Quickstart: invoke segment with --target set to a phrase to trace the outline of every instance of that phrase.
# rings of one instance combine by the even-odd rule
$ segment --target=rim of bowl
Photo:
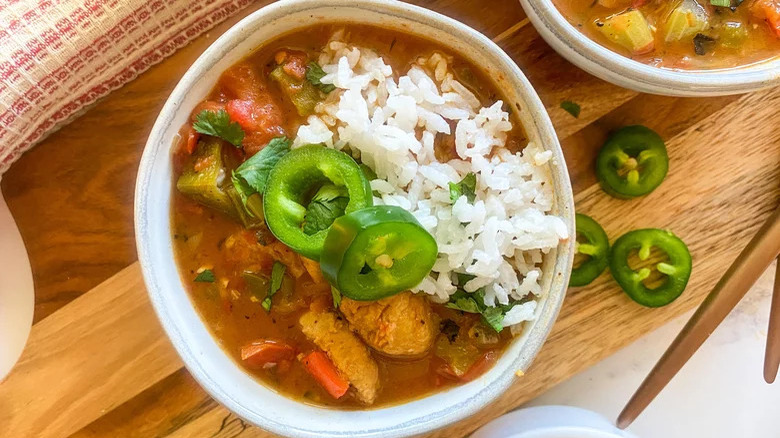
[[[712,96],[744,93],[774,86],[780,83],[780,57],[732,68],[708,70],[674,70],[651,66],[629,58],[596,43],[570,23],[550,0],[520,0],[530,20],[544,39],[561,55],[579,67],[596,76],[611,83],[638,91],[655,94],[678,96]]]
[[[517,369],[527,369],[546,339],[556,320],[566,292],[573,259],[574,238],[567,239],[550,252],[549,263],[545,262],[543,276],[549,276],[549,288],[540,302],[537,317],[513,342],[485,376],[496,374],[490,382],[481,378],[464,385],[391,406],[355,411],[342,411],[323,408],[335,415],[369,412],[376,414],[398,407],[427,400],[471,384],[481,385],[473,396],[444,404],[428,415],[412,414],[401,423],[385,428],[323,432],[295,424],[283,423],[262,413],[249,410],[231,395],[231,388],[207,373],[197,354],[185,340],[185,332],[173,318],[161,281],[175,281],[177,286],[182,286],[178,266],[173,274],[164,272],[153,263],[153,259],[168,256],[156,254],[154,245],[166,245],[165,250],[173,253],[169,243],[153,243],[149,236],[151,224],[148,208],[152,206],[149,189],[155,163],[167,155],[170,163],[171,139],[164,136],[177,112],[182,111],[180,103],[201,74],[209,71],[232,49],[251,33],[250,29],[292,13],[327,8],[346,8],[364,10],[430,27],[444,28],[462,42],[487,51],[508,78],[507,83],[516,85],[519,103],[524,106],[523,127],[530,136],[552,152],[555,165],[548,164],[555,189],[555,213],[562,217],[571,235],[574,229],[574,206],[572,190],[563,154],[552,124],[544,106],[530,83],[510,57],[487,37],[458,21],[424,8],[390,0],[284,0],[259,9],[233,26],[207,48],[189,68],[166,101],[153,127],[141,158],[136,184],[135,199],[135,225],[138,256],[150,299],[166,333],[191,374],[208,393],[236,415],[266,430],[283,435],[301,437],[328,436],[406,436],[434,430],[472,415],[504,392],[512,382]],[[288,399],[262,383],[254,382],[270,392]],[[195,312],[199,324],[206,328],[200,316]],[[300,408],[313,406],[295,401]],[[254,47],[261,47],[265,41],[259,41]],[[170,236],[170,221],[165,225]],[[456,46],[449,49],[462,53]],[[175,275],[175,280],[165,279],[171,275]],[[170,182],[164,189],[170,190]],[[208,336],[214,341],[210,330]]]

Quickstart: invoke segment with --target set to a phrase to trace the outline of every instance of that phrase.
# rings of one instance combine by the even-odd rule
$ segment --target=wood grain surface
[[[35,326],[19,365],[0,386],[0,423],[5,437],[252,437],[269,435],[235,417],[211,399],[184,370],[151,309],[136,261],[132,223],[132,199],[138,162],[146,137],[165,99],[192,61],[240,16],[221,25],[105,99],[22,157],[3,177],[2,190],[29,250],[36,288]],[[680,299],[663,309],[647,309],[630,302],[606,273],[589,286],[570,290],[552,334],[530,369],[502,397],[473,417],[429,435],[439,437],[464,436],[497,415],[519,405],[596,362],[685,311],[696,306],[780,200],[780,88],[741,96],[695,99],[643,95],[598,80],[563,60],[542,41],[515,0],[476,2],[465,0],[431,0],[414,2],[458,19],[493,38],[518,64],[530,79],[549,111],[564,148],[579,210],[599,219],[612,239],[639,226],[670,228],[689,244],[695,264],[689,287]],[[651,195],[631,202],[609,198],[594,183],[593,160],[610,129],[637,122],[654,128],[667,142],[671,163],[668,179]],[[562,100],[573,100],[583,107],[578,119],[558,108]],[[269,2],[257,2],[239,15],[245,15]]]

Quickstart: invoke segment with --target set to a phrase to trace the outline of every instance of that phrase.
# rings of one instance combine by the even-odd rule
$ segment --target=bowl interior
[[[592,40],[568,21],[551,0],[520,0],[529,18],[545,41],[566,59],[593,75],[617,85],[648,93],[681,96],[708,96],[744,93],[770,87],[780,83],[780,57],[733,68],[706,70],[678,70],[656,67],[636,61],[611,50]]]
[[[425,398],[394,406],[358,411],[342,411],[307,405],[288,398],[263,385],[247,374],[222,351],[196,312],[181,282],[174,258],[170,222],[172,171],[171,151],[179,128],[186,122],[191,108],[206,96],[224,70],[276,36],[316,23],[352,21],[395,29],[434,40],[485,68],[510,101],[517,104],[529,138],[553,151],[554,163],[550,170],[556,196],[555,213],[563,218],[572,233],[574,212],[571,189],[562,153],[548,116],[533,89],[514,63],[489,40],[466,26],[421,8],[383,0],[361,1],[339,0],[333,1],[299,0],[278,3],[262,9],[240,22],[215,42],[189,69],[167,101],[152,131],[142,158],[136,189],[136,231],[139,256],[150,297],[164,327],[191,373],[211,395],[242,418],[273,432],[291,436],[398,436],[424,432],[457,420],[475,412],[508,387],[517,369],[526,369],[542,344],[556,317],[565,293],[573,255],[573,239],[562,243],[546,257],[542,287],[546,292],[537,309],[538,316],[511,345],[492,369],[475,381]]]

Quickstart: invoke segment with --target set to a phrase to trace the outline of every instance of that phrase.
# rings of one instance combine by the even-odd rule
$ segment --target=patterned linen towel
[[[133,79],[152,65],[167,57],[199,35],[249,4],[251,0],[0,0],[0,175],[24,152],[49,133],[66,122],[86,106]]]

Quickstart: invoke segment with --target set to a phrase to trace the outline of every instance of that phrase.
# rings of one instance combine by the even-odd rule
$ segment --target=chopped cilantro
[[[450,297],[450,301],[445,306],[449,308],[469,313],[481,314],[483,321],[497,332],[500,332],[503,328],[503,321],[507,312],[515,306],[518,302],[513,302],[506,305],[501,305],[494,307],[486,306],[484,302],[484,289],[477,290],[473,293],[468,293],[460,289]]]
[[[196,282],[204,282],[213,283],[215,280],[215,276],[212,270],[208,269],[206,269],[199,273],[194,280]]]
[[[264,309],[270,312],[271,307],[272,303],[272,298],[275,293],[280,289],[286,268],[285,265],[277,261],[275,261],[272,269],[271,280],[269,287],[268,292],[265,298],[261,304]]]
[[[560,104],[560,107],[576,118],[578,118],[581,112],[581,108],[579,104],[568,100],[564,101]]]
[[[476,176],[474,172],[469,172],[458,184],[449,182],[449,189],[451,202],[455,203],[461,196],[465,195],[468,201],[472,203],[476,200]]]
[[[216,112],[208,110],[204,110],[197,114],[193,126],[194,130],[200,133],[217,137],[222,139],[232,144],[237,147],[241,146],[244,136],[244,132],[241,127],[237,122],[231,122],[229,116],[226,111],[222,109]]]
[[[306,74],[306,79],[325,93],[330,93],[337,88],[332,84],[326,84],[321,82],[321,80],[326,74],[323,70],[320,65],[315,62],[310,62],[307,69]]]
[[[326,229],[331,226],[335,219],[343,215],[349,202],[349,198],[345,187],[337,186],[330,184],[326,184],[318,190],[307,207],[304,217],[303,233],[310,235]]]
[[[232,178],[233,185],[245,204],[250,195],[256,193],[263,194],[265,190],[268,177],[271,170],[282,157],[289,152],[291,143],[289,139],[285,137],[276,137],[269,142],[264,148],[243,163],[233,171]]]

